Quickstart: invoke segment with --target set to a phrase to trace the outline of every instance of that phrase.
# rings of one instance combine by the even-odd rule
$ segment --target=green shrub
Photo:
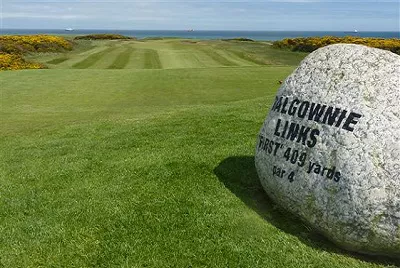
[[[73,39],[77,40],[125,40],[136,39],[134,38],[117,34],[90,34],[92,35],[88,35],[78,36]]]
[[[223,41],[243,41],[254,42],[254,41],[253,39],[245,38],[232,38],[228,39],[220,39]]]

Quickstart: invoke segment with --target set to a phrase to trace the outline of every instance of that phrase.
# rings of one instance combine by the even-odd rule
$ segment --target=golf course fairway
[[[394,267],[393,261],[356,255],[340,249],[317,234],[299,220],[282,210],[267,197],[258,181],[253,158],[258,132],[274,98],[280,80],[284,80],[307,54],[273,49],[269,43],[261,42],[213,41],[166,39],[138,41],[80,41],[72,52],[32,54],[27,59],[45,63],[50,69],[0,72],[0,267],[297,267]]]

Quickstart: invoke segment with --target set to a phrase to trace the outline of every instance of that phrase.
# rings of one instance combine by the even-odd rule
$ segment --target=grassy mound
[[[117,34],[89,34],[91,35],[86,35],[78,36],[73,39],[77,40],[127,40],[134,39],[136,38],[121,35]]]
[[[311,52],[317,49],[328,45],[340,43],[357,44],[363,45],[371,47],[378,48],[390,51],[400,55],[400,39],[392,38],[394,39],[372,38],[365,38],[348,36],[346,37],[338,37],[327,36],[323,37],[317,37],[299,38],[285,39],[280,41],[276,41],[273,43],[273,47],[278,48],[282,48],[289,49],[293,51]]]

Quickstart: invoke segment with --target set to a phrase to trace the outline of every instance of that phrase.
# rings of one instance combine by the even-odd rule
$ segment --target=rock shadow
[[[282,231],[298,237],[301,241],[309,246],[317,249],[349,256],[369,262],[384,265],[391,265],[396,267],[400,267],[400,260],[378,256],[370,256],[347,251],[340,248],[320,234],[296,216],[285,210],[273,202],[266,194],[259,180],[255,167],[254,156],[233,156],[225,159],[214,169],[214,173],[225,186],[234,194],[239,198],[250,208],[256,212],[267,221]]]

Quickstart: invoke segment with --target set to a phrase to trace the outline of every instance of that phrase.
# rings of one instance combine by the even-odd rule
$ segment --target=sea
[[[357,31],[359,32],[351,31],[346,32],[344,31],[220,31],[192,30],[119,30],[79,29],[71,31],[67,31],[64,29],[0,29],[0,35],[21,35],[42,34],[63,35],[61,34],[75,35],[79,35],[105,33],[114,33],[141,39],[143,38],[166,37],[196,39],[219,39],[242,38],[247,38],[260,41],[264,40],[269,41],[281,40],[286,38],[305,37],[310,37],[333,36],[339,37],[348,36],[386,38],[400,38],[400,32]]]

